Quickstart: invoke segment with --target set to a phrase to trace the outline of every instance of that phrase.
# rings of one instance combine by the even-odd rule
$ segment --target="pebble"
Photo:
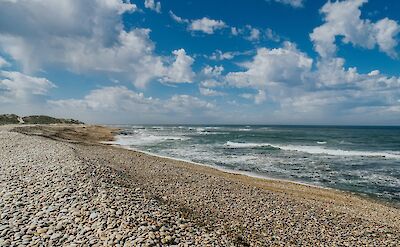
[[[95,145],[82,145],[46,139],[39,136],[30,136],[8,131],[5,127],[0,128],[0,246],[196,246],[281,246],[290,243],[294,245],[316,245],[363,246],[367,245],[396,246],[400,238],[399,224],[384,224],[369,218],[365,220],[344,206],[338,209],[328,201],[309,201],[289,196],[283,193],[274,193],[224,178],[200,172],[189,173],[183,164],[148,157],[142,154]],[[396,223],[400,214],[386,212]],[[127,170],[138,176],[127,176]]]

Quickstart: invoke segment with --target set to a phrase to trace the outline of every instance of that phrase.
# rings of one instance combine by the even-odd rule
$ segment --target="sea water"
[[[123,130],[117,137],[116,143],[122,146],[173,158],[183,159],[216,167],[241,172],[247,172],[258,175],[273,178],[289,180],[319,186],[344,190],[385,200],[400,205],[400,127],[350,127],[328,126],[173,126],[119,126]]]

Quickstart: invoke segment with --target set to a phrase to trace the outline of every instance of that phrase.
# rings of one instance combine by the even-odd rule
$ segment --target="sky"
[[[302,124],[355,125],[400,125],[400,0],[347,0],[337,1],[315,0],[261,0],[243,1],[201,0],[195,1],[169,0],[0,0],[0,113],[16,113],[22,115],[42,114],[77,119],[90,123],[115,124]]]

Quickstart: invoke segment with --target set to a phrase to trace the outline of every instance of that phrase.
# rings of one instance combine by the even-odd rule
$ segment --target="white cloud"
[[[244,72],[231,72],[227,74],[226,79],[229,84],[236,87],[248,87],[258,89],[264,89],[269,85],[278,83],[298,84],[303,82],[304,76],[311,68],[313,60],[305,54],[299,51],[293,43],[286,42],[284,46],[285,47],[273,49],[262,48],[258,49],[256,54],[251,62],[245,63],[241,65],[246,69]]]
[[[368,0],[348,0],[344,1],[337,1],[333,2],[329,1],[324,5],[320,11],[324,16],[325,23],[314,29],[310,36],[311,39],[314,43],[315,48],[321,57],[334,57],[337,48],[335,42],[336,36],[342,36],[342,41],[345,43],[351,43],[354,45],[369,49],[373,49],[377,45],[380,50],[392,57],[396,57],[397,55],[395,49],[398,43],[396,37],[400,30],[400,26],[394,21],[386,18],[374,23],[367,19],[361,19],[361,14],[360,7]]]
[[[206,65],[202,70],[201,76],[205,79],[200,82],[199,87],[200,94],[204,96],[214,96],[212,97],[225,95],[225,93],[219,90],[214,89],[217,88],[221,88],[226,84],[222,81],[223,79],[222,72],[224,71],[224,67],[222,65],[220,66],[212,66]]]
[[[216,80],[214,79],[206,79],[208,80],[204,80],[200,82],[200,85],[203,87],[207,88],[211,88],[220,87],[224,85],[224,83]]]
[[[169,11],[169,13],[172,19],[178,23],[188,23],[191,22],[187,19],[182,18],[178,16],[171,11]]]
[[[208,88],[203,87],[199,87],[200,94],[204,96],[208,96],[212,97],[217,96],[222,96],[226,94],[224,93],[223,92]]]
[[[359,73],[356,67],[345,68],[345,60],[342,58],[332,58],[330,59],[325,59],[317,62],[317,70],[309,74],[307,78],[309,80],[320,90],[330,89],[334,89],[338,91],[351,89],[362,92],[367,91],[371,91],[392,90],[398,88],[400,89],[400,78],[396,77],[391,77],[381,74],[379,70],[373,70],[370,72],[365,74]]]
[[[252,42],[259,41],[261,37],[261,31],[257,28],[255,28],[250,25],[246,25],[243,27],[231,27],[231,34],[234,36],[239,36],[239,35],[245,39]]]
[[[221,52],[223,51],[216,49],[212,54],[208,56],[206,55],[205,57],[211,60],[219,61],[226,60],[231,60],[238,56],[247,55],[249,55],[253,53],[253,51],[237,51]]]
[[[9,62],[8,62],[3,58],[0,56],[0,68],[10,66]]]
[[[296,8],[301,7],[303,7],[303,4],[304,0],[273,0],[273,1],[284,4],[289,5]],[[270,1],[272,0],[268,0],[266,1]]]
[[[265,32],[265,35],[267,39],[275,42],[280,42],[281,38],[278,34],[275,33],[272,29],[268,28],[267,28]]]
[[[166,70],[165,75],[162,79],[162,81],[167,82],[175,82],[177,83],[192,82],[194,76],[194,72],[192,71],[191,66],[193,64],[194,60],[193,58],[187,55],[184,49],[181,49],[173,51],[173,53],[176,57],[175,61],[174,61],[170,67]]]
[[[64,107],[72,109],[74,108],[79,109],[86,109],[98,111],[129,111],[133,110],[137,112],[157,111],[159,102],[159,100],[151,98],[152,97],[147,98],[141,93],[137,93],[123,86],[116,86],[114,87],[105,87],[98,89],[93,90],[87,95],[82,99],[53,100],[48,102],[53,106]]]
[[[228,27],[228,26],[224,21],[220,20],[216,20],[205,17],[198,19],[191,20],[180,17],[171,11],[169,11],[169,13],[172,19],[176,22],[182,24],[186,24],[187,26],[187,30],[197,32],[202,32],[208,34],[213,34],[218,30],[223,29]]]
[[[203,117],[215,109],[215,105],[193,96],[187,95],[175,95],[165,100],[149,97],[145,97],[143,93],[139,93],[122,86],[110,86],[93,90],[82,99],[50,100],[48,102],[54,112],[71,112],[71,114],[78,110],[81,117],[87,115],[103,121],[108,114],[113,114],[113,119],[108,121],[126,121],[134,119],[137,122],[148,122],[155,118],[157,121],[172,122],[182,120],[186,121],[195,115],[200,113],[199,117]]]
[[[252,25],[246,25],[243,27],[239,27],[241,28],[235,27],[231,27],[231,34],[234,36],[239,36],[245,39],[246,40],[253,42],[257,42],[261,40],[268,40],[276,42],[280,42],[281,38],[281,37],[270,28],[266,28],[265,30],[251,26]]]
[[[344,66],[345,60],[341,58],[330,58],[332,59],[327,59],[317,62],[317,70],[314,74],[318,77],[314,78],[315,82],[318,87],[328,86],[332,87],[333,86],[344,85],[348,87],[350,86],[354,86],[354,82],[357,82],[359,79],[359,75],[356,67],[351,67],[347,69]]]
[[[60,0],[56,2],[49,0],[33,1],[21,0],[14,2],[0,2],[0,28],[0,47],[17,62],[21,64],[24,71],[30,73],[56,65],[66,68],[76,73],[104,73],[127,80],[131,80],[137,87],[145,87],[150,80],[158,78],[166,78],[170,82],[175,79],[180,82],[191,77],[193,72],[186,67],[181,72],[187,72],[187,75],[181,74],[177,77],[171,77],[171,70],[177,73],[178,66],[191,60],[182,54],[175,57],[180,60],[175,62],[157,55],[154,51],[155,47],[149,36],[150,29],[133,28],[129,31],[124,30],[121,18],[122,13],[136,11],[136,5],[117,0],[98,0],[93,2]],[[62,7],[63,11],[58,11]]]
[[[272,100],[280,101],[280,97],[284,97],[286,93],[291,91],[291,88],[298,87],[302,87],[306,81],[306,79],[309,75],[313,62],[314,61],[304,53],[298,50],[294,44],[289,42],[285,42],[283,47],[272,49],[262,48],[258,49],[256,54],[251,61],[240,64],[246,71],[234,72],[230,72],[225,76],[224,80],[229,86],[240,88],[251,88],[257,90],[257,94],[243,94],[240,96],[254,100],[255,104],[260,104],[269,98]]]
[[[390,56],[393,57],[397,57],[397,52],[396,54],[395,48],[398,44],[396,37],[399,33],[400,32],[400,28],[399,24],[395,21],[391,20],[387,18],[383,18],[385,19],[380,20],[374,25],[374,29],[376,33],[376,41],[381,51],[386,53]]]
[[[376,124],[374,116],[381,115],[383,122],[395,119],[391,114],[400,107],[398,100],[400,97],[400,77],[389,77],[381,74],[378,70],[374,70],[367,74],[362,74],[358,72],[356,68],[344,68],[344,59],[338,58],[332,58],[334,59],[321,61],[317,64],[317,68],[308,79],[315,87],[308,87],[304,86],[292,91],[286,89],[283,97],[281,96],[278,101],[281,106],[280,112],[287,117],[295,113],[301,112],[305,119],[309,119],[314,122],[318,119],[327,123],[331,121],[351,121],[370,121],[369,123]],[[332,113],[335,113],[336,120],[332,117]],[[400,120],[398,116],[396,121]]]
[[[144,5],[145,3],[145,7],[157,12],[157,13],[161,13],[161,3],[159,2],[154,1],[156,0],[145,0]]]
[[[200,110],[211,110],[215,108],[215,105],[211,103],[190,95],[173,95],[165,104],[166,109],[170,110],[171,111],[189,114],[195,111]]]
[[[224,70],[224,67],[222,66],[214,66],[214,67],[207,65],[202,69],[202,73],[207,76],[212,77],[216,77],[221,75]]]
[[[376,76],[380,74],[380,71],[378,70],[374,70],[369,73],[367,74],[370,76]]]
[[[218,61],[225,60],[230,60],[234,58],[235,56],[236,55],[232,52],[223,52],[219,50],[216,50],[216,51],[212,53],[212,55],[208,57],[209,59]]]
[[[234,27],[231,27],[231,34],[235,36],[239,35],[239,31],[238,28]]]
[[[4,103],[22,104],[28,102],[35,101],[42,98],[47,95],[50,89],[56,87],[53,83],[45,78],[33,77],[23,74],[19,72],[11,71],[0,71],[0,101]]]
[[[194,31],[198,31],[203,32],[207,34],[212,34],[217,30],[224,28],[228,26],[224,22],[220,20],[216,20],[210,19],[206,17],[202,17],[204,18],[194,20],[193,19],[188,27],[189,30]]]
[[[247,37],[245,38],[248,39],[250,41],[258,41],[260,40],[261,32],[260,30],[256,28],[250,27],[250,35]]]
[[[267,98],[265,91],[262,90],[258,90],[258,93],[255,95],[254,100],[256,104],[260,104],[266,100]]]
[[[264,102],[267,98],[266,92],[263,90],[258,90],[256,94],[246,93],[239,95],[241,97],[249,100],[253,100],[255,104],[260,104]]]

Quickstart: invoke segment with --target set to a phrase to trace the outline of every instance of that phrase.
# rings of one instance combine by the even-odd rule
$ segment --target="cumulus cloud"
[[[400,31],[400,27],[398,23],[396,21],[388,19],[389,18],[385,18],[381,20],[374,24],[375,38],[380,50],[386,53],[390,56],[396,58],[398,55],[394,49],[398,46],[398,42],[396,38]]]
[[[305,54],[298,50],[294,44],[286,41],[282,48],[269,49],[267,48],[261,48],[257,50],[257,52],[252,61],[241,64],[246,70],[242,72],[229,72],[226,77],[227,82],[231,85],[237,87],[248,87],[258,89],[265,89],[268,85],[281,83],[292,84],[298,84],[303,82],[304,76],[311,68],[313,60]]]
[[[212,66],[207,65],[202,69],[202,73],[207,76],[212,77],[216,77],[221,75],[224,70],[224,67],[222,66],[217,66],[217,65],[212,67]]]
[[[49,0],[31,1],[21,0],[10,2],[0,2],[0,48],[17,62],[21,64],[24,71],[30,73],[43,69],[49,66],[59,65],[77,73],[105,73],[131,81],[138,87],[144,87],[151,79],[160,78],[168,78],[171,83],[175,78],[177,83],[192,77],[192,71],[186,68],[183,70],[189,74],[173,78],[170,69],[176,72],[177,65],[189,59],[183,55],[176,56],[180,61],[171,61],[154,53],[155,47],[149,36],[150,29],[134,28],[125,32],[121,18],[122,13],[132,12],[137,9],[136,5],[119,0],[98,0],[93,2],[60,0],[56,2]],[[63,12],[59,11],[61,5]]]
[[[54,106],[64,107],[71,109],[75,108],[78,109],[84,109],[98,111],[130,111],[134,109],[134,111],[138,112],[157,111],[159,102],[159,100],[151,98],[152,97],[146,98],[142,93],[138,93],[127,88],[123,86],[116,86],[114,87],[105,87],[98,89],[93,90],[87,95],[82,99],[51,100],[49,103]]]
[[[280,3],[284,4],[289,5],[295,8],[303,7],[303,4],[304,0],[272,0],[278,3]],[[266,0],[269,1],[273,1],[271,0]]]
[[[18,104],[36,101],[41,99],[43,96],[47,95],[50,89],[56,86],[50,81],[44,78],[34,77],[29,76],[19,72],[11,71],[0,71],[0,101],[3,103],[7,103]]]
[[[211,103],[190,95],[174,95],[166,102],[165,106],[169,111],[173,111],[178,112],[189,114],[196,111],[201,110],[210,110],[215,108],[215,105]]]
[[[144,4],[145,6],[145,7],[157,12],[157,13],[161,13],[161,3],[159,2],[154,1],[156,0],[145,0]]]
[[[161,81],[166,82],[192,82],[194,75],[195,75],[191,68],[192,63],[193,64],[194,60],[193,58],[187,55],[184,49],[181,49],[173,51],[173,53],[176,57],[175,61],[172,64],[165,72],[165,76],[161,79]]]
[[[202,32],[208,34],[214,34],[215,31],[228,27],[226,23],[221,20],[215,20],[205,17],[198,19],[191,20],[180,17],[175,14],[171,11],[169,13],[172,19],[176,22],[182,24],[187,24],[187,28],[189,31]]]
[[[264,102],[267,98],[266,92],[263,90],[258,90],[257,93],[254,94],[246,93],[240,95],[241,97],[246,99],[253,100],[255,104],[260,104]]]
[[[295,89],[297,91],[285,90],[284,97],[280,97],[281,112],[288,117],[292,114],[301,112],[304,117],[314,121],[318,118],[326,123],[330,121],[336,121],[332,117],[331,113],[335,113],[336,120],[346,121],[355,120],[372,121],[377,119],[372,116],[381,116],[383,121],[399,121],[400,119],[391,115],[394,111],[400,107],[400,78],[382,75],[377,69],[365,74],[359,73],[355,67],[345,68],[343,58],[334,58],[332,59],[318,62],[316,70],[310,73],[307,79],[311,83],[311,87],[304,86]],[[374,124],[379,122],[368,122]],[[347,124],[352,122],[342,122]]]
[[[261,32],[259,29],[252,27],[250,27],[250,35],[247,37],[245,38],[251,41],[258,41],[260,40]]]
[[[245,39],[246,40],[253,42],[257,42],[261,40],[267,40],[275,42],[280,42],[281,38],[277,33],[270,28],[263,29],[255,27],[251,25],[246,25],[242,27],[231,27],[231,34],[234,36],[239,36]]]
[[[317,71],[314,72],[315,78],[313,78],[317,87],[331,87],[336,86],[347,87],[351,87],[355,85],[354,83],[360,80],[360,76],[357,71],[357,67],[351,67],[346,69],[344,66],[345,62],[344,58],[332,58],[327,60],[318,61],[317,66]]]
[[[275,42],[280,42],[281,38],[277,33],[270,28],[267,28],[265,32],[265,35],[267,39]]]
[[[199,91],[201,95],[211,97],[221,96],[226,95],[222,90],[222,88],[226,85],[223,81],[223,76],[222,74],[224,70],[224,68],[222,65],[218,66],[217,65],[213,66],[207,65],[202,69],[200,76],[202,77],[202,80],[199,85]]]
[[[396,37],[400,31],[400,27],[397,22],[387,18],[380,20],[375,23],[367,19],[361,19],[361,12],[360,7],[368,1],[366,0],[347,0],[345,1],[337,1],[333,2],[329,1],[322,7],[320,11],[324,16],[324,23],[320,26],[314,29],[310,36],[319,55],[324,58],[334,56],[337,49],[335,42],[337,36],[341,36],[344,43],[350,43],[354,45],[369,49],[373,49],[377,45],[381,51],[392,57],[398,57],[395,48],[398,44]]]
[[[145,97],[143,93],[139,93],[122,86],[110,86],[93,90],[81,99],[50,100],[48,101],[54,112],[58,112],[61,110],[74,112],[78,108],[82,115],[85,114],[94,118],[104,119],[105,115],[113,114],[113,121],[125,121],[134,119],[137,122],[148,122],[155,118],[158,122],[162,121],[167,122],[175,122],[180,120],[185,121],[198,114],[201,118],[215,109],[215,105],[193,96],[187,95],[175,95],[165,100],[149,97]]]
[[[199,87],[200,94],[204,96],[214,97],[217,96],[222,96],[226,94],[224,93],[223,92],[208,88],[203,87]]]
[[[193,19],[188,27],[189,30],[194,31],[198,31],[203,32],[207,34],[212,34],[217,30],[224,28],[228,26],[224,22],[220,20],[216,20],[210,19],[206,17],[202,17],[204,18],[194,20]]]
[[[223,82],[215,80],[216,79],[207,79],[202,81],[201,80],[200,85],[203,87],[210,88],[214,88],[223,86],[224,84]]]
[[[234,27],[231,27],[231,33],[234,37],[235,36],[239,35],[239,31],[240,32],[238,28]]]
[[[272,29],[268,28],[264,31],[258,28],[254,27],[250,25],[245,25],[241,27],[231,27],[222,20],[216,20],[205,17],[198,19],[186,19],[181,17],[177,15],[173,12],[169,10],[169,15],[174,21],[178,23],[187,25],[187,30],[194,32],[200,32],[208,34],[214,34],[218,30],[230,28],[230,33],[234,36],[239,36],[249,41],[253,42],[257,42],[262,39],[266,39],[271,40],[275,42],[280,42],[280,37]]]
[[[234,58],[235,56],[236,55],[232,52],[222,52],[221,50],[217,50],[214,52],[209,56],[208,57],[209,59],[218,61],[225,60],[230,60]]]

